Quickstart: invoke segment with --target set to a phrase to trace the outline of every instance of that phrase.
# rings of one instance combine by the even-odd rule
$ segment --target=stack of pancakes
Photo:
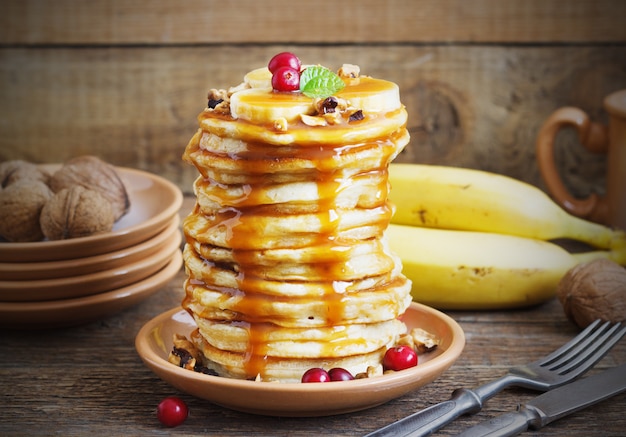
[[[206,358],[205,365],[226,377],[289,382],[300,381],[302,374],[311,367],[342,367],[356,374],[380,363],[385,352],[407,328],[397,319],[411,303],[410,283],[401,273],[401,261],[390,251],[383,234],[394,210],[387,200],[388,186],[387,173],[388,165],[408,142],[405,108],[398,102],[391,110],[380,111],[350,107],[350,98],[358,93],[377,93],[376,78],[351,79],[337,97],[348,102],[345,114],[329,123],[313,124],[287,109],[280,123],[265,117],[264,106],[247,108],[255,117],[235,118],[229,108],[246,85],[232,90],[220,111],[209,107],[199,116],[200,128],[186,147],[184,159],[194,165],[200,174],[193,186],[198,201],[183,225],[186,241],[184,260],[187,275],[183,306],[194,318],[198,327],[191,339]],[[301,100],[307,116],[324,119],[315,111],[315,100],[294,92],[288,98]],[[358,110],[364,117],[354,122],[348,116]],[[270,89],[263,89],[270,99],[276,94]],[[388,87],[390,82],[378,81]]]

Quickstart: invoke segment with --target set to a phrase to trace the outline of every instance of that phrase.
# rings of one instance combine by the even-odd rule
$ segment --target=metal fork
[[[482,408],[483,403],[507,387],[516,386],[539,391],[547,391],[564,384],[578,377],[594,366],[626,333],[626,327],[619,323],[613,324],[596,320],[572,340],[547,356],[532,363],[511,368],[505,376],[472,390],[464,388],[453,391],[450,400],[430,406],[367,435],[366,437],[399,436],[427,436],[464,414],[475,414]]]

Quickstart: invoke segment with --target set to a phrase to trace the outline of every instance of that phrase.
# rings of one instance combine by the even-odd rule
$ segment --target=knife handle
[[[477,412],[482,408],[482,403],[479,397],[473,390],[463,388],[458,389],[453,392],[450,400],[439,403],[417,412],[365,436],[368,437],[399,436],[409,436],[414,437],[430,435],[455,419],[464,414]]]
[[[529,429],[529,424],[534,418],[528,410],[522,410],[517,412],[509,412],[478,424],[457,435],[459,437],[500,437],[515,436]]]

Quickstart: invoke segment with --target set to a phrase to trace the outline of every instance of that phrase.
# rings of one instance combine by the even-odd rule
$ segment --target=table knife
[[[490,420],[481,423],[469,429],[458,435],[464,437],[496,437],[513,436],[530,429],[539,429],[550,423],[568,415],[607,399],[626,390],[626,363],[590,377],[584,378],[552,390],[541,395],[519,407],[517,412],[506,413]]]

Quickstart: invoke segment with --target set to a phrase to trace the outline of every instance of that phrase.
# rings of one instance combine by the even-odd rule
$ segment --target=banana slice
[[[270,88],[273,86],[271,84],[272,74],[267,67],[262,67],[253,70],[247,73],[244,77],[244,82],[252,88]]]
[[[350,106],[361,110],[365,112],[389,112],[400,108],[401,104],[399,91],[399,87],[393,82],[362,76],[357,81],[351,82],[347,82],[347,86],[336,94],[337,97],[347,100]]]
[[[230,105],[232,117],[250,121],[254,123],[262,124],[273,123],[277,120],[282,119],[289,123],[297,119],[302,115],[315,115],[314,100],[298,92],[289,93],[273,92],[271,84],[272,73],[265,67],[252,70],[244,76],[244,81],[250,88],[235,92],[231,97]],[[347,100],[350,106],[366,113],[382,113],[394,111],[402,107],[398,86],[393,82],[363,76],[356,80],[346,80],[346,87],[337,93],[336,97]]]
[[[273,123],[277,120],[282,118],[289,122],[296,120],[301,114],[310,115],[314,113],[313,99],[307,97],[300,93],[289,93],[273,92],[271,86],[268,88],[253,88],[240,91],[233,94],[230,101],[231,115],[235,118],[246,120],[259,124]]]

